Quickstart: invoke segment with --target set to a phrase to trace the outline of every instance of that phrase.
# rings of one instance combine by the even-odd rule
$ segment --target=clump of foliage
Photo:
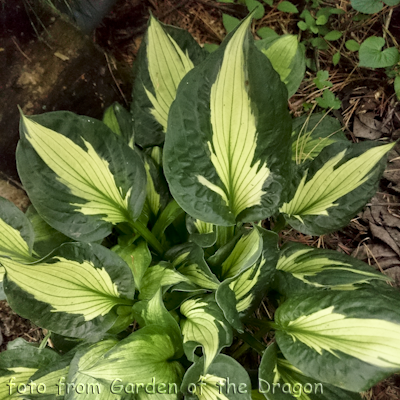
[[[360,399],[359,393],[400,369],[400,294],[386,283],[387,278],[366,264],[338,252],[289,243],[281,247],[277,231],[288,224],[306,234],[321,235],[344,227],[374,194],[385,165],[385,156],[394,144],[348,142],[335,118],[317,114],[292,121],[287,108],[289,80],[283,79],[295,72],[297,48],[290,60],[272,63],[255,45],[249,30],[251,15],[236,27],[217,50],[208,55],[186,32],[151,19],[138,57],[131,113],[116,104],[106,111],[103,122],[66,112],[53,112],[31,117],[21,116],[21,137],[17,151],[18,172],[33,205],[26,215],[4,199],[0,199],[0,256],[5,297],[17,313],[50,332],[40,347],[17,339],[0,357],[0,400],[13,397],[92,398],[249,399],[264,396],[269,399]],[[238,338],[262,357],[256,378],[233,357],[230,345]],[[276,309],[273,319],[256,319],[252,314],[266,294]],[[260,222],[268,218],[274,231],[263,229]],[[268,333],[272,341],[268,347],[258,339]],[[258,327],[257,335],[250,334],[249,327]],[[50,337],[55,350],[46,345]]]

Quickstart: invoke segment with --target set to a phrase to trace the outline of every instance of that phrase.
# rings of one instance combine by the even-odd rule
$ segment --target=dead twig
[[[104,53],[107,63],[108,68],[111,75],[126,105],[128,106],[129,104],[118,82],[115,77],[114,73],[113,73],[110,61],[108,56],[107,53]]]
[[[18,44],[16,39],[14,35],[12,38],[11,38],[13,42],[17,48],[20,53],[30,62],[32,62],[31,58],[24,52],[22,50]]]

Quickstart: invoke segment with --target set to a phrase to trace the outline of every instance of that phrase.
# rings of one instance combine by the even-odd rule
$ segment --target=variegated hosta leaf
[[[224,312],[225,317],[234,328],[239,331],[243,331],[241,318],[249,315],[259,304],[268,289],[271,285],[275,272],[275,266],[278,259],[279,250],[278,249],[278,236],[277,234],[255,226],[254,230],[258,230],[262,239],[262,251],[261,258],[252,265],[247,267],[237,275],[232,278],[224,280],[220,285],[216,293],[216,299],[218,304]]]
[[[29,265],[24,265],[11,260],[7,260],[3,262],[6,272],[4,285],[7,298],[14,311],[38,325],[65,336],[78,337],[84,337],[107,331],[115,321],[117,316],[114,306],[133,304],[134,284],[131,271],[124,261],[112,252],[100,245],[92,244],[66,244],[59,248],[53,258],[47,261]]]
[[[393,147],[395,143],[379,146],[368,143],[347,145],[343,142],[338,142],[324,149],[316,159],[311,162],[298,183],[291,200],[283,205],[280,210],[285,216],[288,222],[296,229],[304,233],[315,235],[324,234],[342,227],[360,210],[375,192],[380,176],[385,164],[384,156]]]
[[[168,118],[169,109],[175,98],[177,87],[183,78],[194,66],[187,52],[184,52],[170,35],[165,31],[161,25],[155,18],[151,16],[147,34],[147,51],[148,69],[153,88],[155,94],[151,93],[149,89],[145,88],[146,93],[153,106],[150,112],[162,126],[164,132],[166,131]]]
[[[374,281],[387,281],[388,277],[376,271],[368,265],[352,257],[330,250],[319,249],[293,243],[288,243],[282,249],[279,260],[276,267],[277,271],[276,278],[276,287],[279,292],[288,296],[298,292],[306,291],[312,288],[317,288],[337,290],[355,290],[365,283],[369,283],[373,284]]]
[[[82,214],[91,215],[105,214],[103,220],[114,223],[127,221],[128,203],[129,192],[123,196],[114,179],[107,162],[98,155],[91,144],[83,139],[86,151],[70,139],[23,116],[22,123],[26,138],[41,158],[54,172],[58,177],[58,181],[68,187],[72,194],[86,201],[84,205],[77,203],[70,204],[77,208]],[[64,158],[59,156],[64,150]]]
[[[14,204],[4,198],[0,197],[0,300],[5,300],[6,296],[4,292],[3,282],[5,273],[5,269],[2,265],[2,259],[6,261],[10,259],[23,263],[29,263],[35,261],[35,257],[32,256],[32,249],[35,236],[32,225],[24,213],[19,210]]]
[[[188,74],[178,90],[177,97],[170,110],[164,154],[164,169],[173,196],[185,211],[193,217],[202,221],[225,226],[234,225],[237,221],[251,221],[268,217],[276,211],[283,191],[290,175],[289,164],[290,122],[287,112],[286,91],[277,74],[266,59],[255,47],[248,28],[252,18],[248,17],[207,60]]]
[[[182,336],[178,324],[174,318],[167,310],[163,302],[161,289],[159,289],[152,299],[138,302],[133,307],[135,315],[135,320],[138,321],[141,326],[156,325],[163,328],[173,341],[177,348],[182,347]]]
[[[262,268],[265,264],[265,260],[261,258],[260,262],[252,267],[251,267],[245,271],[232,281],[229,286],[235,295],[236,303],[236,308],[239,313],[247,310],[252,302],[254,296],[251,292],[260,277],[261,272]]]
[[[305,400],[361,400],[361,396],[357,393],[349,392],[329,384],[319,382],[314,379],[304,375],[299,369],[295,367],[282,357],[277,346],[274,342],[267,349],[264,353],[261,362],[259,370],[259,384],[258,393],[262,394],[269,400],[292,400],[296,399]]]
[[[245,232],[241,236],[237,236],[222,247],[211,257],[208,260],[209,263],[213,270],[221,280],[231,278],[237,275],[242,271],[254,264],[259,258],[261,254],[263,246],[262,236],[257,228],[254,228],[249,231]]]
[[[134,244],[131,244],[127,246],[117,245],[111,249],[122,258],[128,265],[131,269],[134,279],[136,287],[140,292],[142,279],[144,275],[151,263],[152,257],[146,242],[142,240],[138,243]]]
[[[33,206],[32,204],[25,213],[26,217],[28,218],[32,225],[34,233],[34,240],[33,249],[36,254],[41,257],[46,256],[63,243],[72,241],[72,240],[60,232],[56,230],[46,223]]]
[[[146,172],[147,179],[146,194],[146,201],[148,204],[153,218],[157,217],[160,212],[164,209],[170,200],[169,190],[164,176],[161,168],[151,157],[144,153],[144,164]]]
[[[251,392],[251,399],[254,400],[265,400],[265,398],[264,394],[260,393],[259,390],[255,389],[254,388]]]
[[[15,368],[4,369],[0,369],[0,400],[16,399],[20,397],[17,391],[17,388],[20,387],[22,392],[23,385],[25,385],[29,382],[29,378],[37,371],[37,368],[14,367]]]
[[[220,283],[216,276],[212,272],[204,259],[204,252],[199,246],[193,243],[194,244],[185,244],[172,249],[165,255],[171,260],[173,267],[190,282],[198,287],[210,290],[214,290],[217,289]]]
[[[212,296],[203,296],[201,297],[193,298],[186,301],[180,306],[180,313],[185,317],[181,321],[181,325],[184,342],[184,349],[187,357],[192,361],[194,360],[194,352],[199,345],[202,346],[205,359],[204,364],[204,373],[206,373],[209,367],[222,348],[228,346],[232,343],[232,329],[225,319],[222,311],[218,306]]]
[[[33,265],[23,265],[11,260],[4,263],[7,274],[7,281],[12,282],[33,296],[35,300],[50,304],[54,308],[53,312],[63,312],[71,314],[83,314],[85,321],[89,321],[100,315],[104,317],[115,305],[124,304],[124,300],[120,299],[117,287],[111,280],[105,269],[98,269],[91,263],[86,261],[80,263],[59,257],[54,264],[40,263]],[[53,296],[56,290],[57,296]],[[47,283],[50,279],[51,284]]]
[[[5,198],[0,197],[0,264],[3,257],[11,258],[16,261],[27,263],[34,261],[35,259],[32,255],[32,250],[34,239],[34,234],[32,225],[23,212],[18,209],[15,205]],[[0,277],[1,275],[1,266],[0,268]]]
[[[157,219],[157,220],[153,227],[152,232],[155,237],[161,241],[165,241],[166,239],[164,233],[168,226],[172,224],[176,219],[185,213],[175,200],[171,200],[170,202],[164,209]]]
[[[262,251],[262,238],[257,228],[253,228],[249,233],[243,235],[236,244],[232,252],[222,264],[221,270],[223,279],[230,278],[235,276],[250,265],[252,265],[259,257]]]
[[[9,343],[7,349],[0,354],[0,399],[18,398],[18,394],[17,390],[19,384],[25,384],[27,383],[37,370],[47,365],[56,363],[61,358],[56,352],[47,348],[43,349],[39,349],[36,345],[27,342],[20,338],[14,341]],[[26,394],[30,393],[28,388]],[[21,392],[24,387],[21,385]]]
[[[147,179],[146,192],[147,192],[146,199],[149,205],[149,207],[153,215],[157,215],[160,210],[161,206],[160,201],[160,196],[158,192],[156,191],[155,187],[154,182],[151,175],[150,174],[150,167],[149,162],[145,162],[145,166]]]
[[[117,102],[115,102],[105,110],[103,117],[103,123],[107,125],[114,133],[123,138],[126,144],[133,148],[134,148],[134,140],[133,119],[131,113],[128,111],[121,105]]]
[[[190,280],[186,277],[172,268],[170,264],[165,262],[160,262],[159,264],[152,266],[148,268],[143,276],[141,284],[141,288],[140,292],[139,299],[144,300],[149,300],[154,297],[154,296],[161,287],[165,291],[172,286],[182,282],[190,283]]]
[[[56,112],[28,118],[21,116],[21,138],[17,151],[17,162],[20,177],[29,196],[37,211],[49,225],[68,236],[79,241],[95,241],[103,238],[111,232],[111,225],[121,222],[134,220],[138,218],[142,210],[145,199],[146,178],[143,163],[138,154],[101,122],[66,112]]]
[[[189,240],[195,243],[199,246],[205,248],[213,246],[216,242],[217,238],[217,229],[213,224],[209,223],[193,218],[186,214],[186,227],[190,235]]]
[[[266,55],[274,68],[279,74],[281,79],[286,85],[288,92],[288,99],[297,91],[304,77],[306,65],[305,53],[302,44],[299,43],[297,37],[294,35],[285,34],[277,38],[276,37],[268,38],[255,42],[256,46]]]
[[[233,278],[224,280],[219,287],[216,293],[216,299],[220,307],[223,311],[225,317],[231,326],[239,332],[243,332],[243,325],[240,318],[251,309],[256,297],[255,288],[262,278],[262,271],[265,270],[265,259],[261,258],[261,260],[252,266]],[[264,294],[266,286],[261,290]]]
[[[101,358],[96,364],[80,372],[103,382],[107,385],[125,385],[125,389],[128,384],[137,383],[151,383],[153,378],[157,384],[162,383],[175,386],[178,392],[184,371],[182,366],[176,359],[182,356],[180,349],[176,347],[172,339],[168,336],[163,327],[153,325],[149,325],[133,333],[129,336],[121,341]],[[139,393],[144,392],[146,387],[138,388]],[[173,398],[178,399],[177,394]]]
[[[21,338],[18,338],[7,344],[7,350],[0,353],[0,368],[3,369],[22,367],[27,368],[37,368],[37,369],[56,362],[60,359],[60,354],[49,348],[40,349],[38,344],[28,342]]]
[[[187,399],[212,400],[251,400],[251,384],[250,379],[245,369],[236,361],[232,358],[228,356],[219,354],[208,369],[207,373],[204,373],[204,365],[205,361],[204,356],[197,361],[187,370],[182,383],[181,390]]]
[[[0,301],[6,299],[6,296],[4,292],[3,283],[5,271],[4,266],[3,268],[0,264]]]
[[[199,234],[205,234],[212,233],[213,231],[213,226],[215,225],[196,219],[194,222],[194,224]]]
[[[29,396],[30,399],[40,399],[44,397],[44,395],[49,396],[49,398],[57,399],[64,399],[63,395],[65,394],[66,379],[70,369],[71,356],[68,354],[55,363],[50,364],[37,370],[30,378],[28,388],[26,392]],[[70,391],[71,393],[71,386]]]
[[[140,49],[136,63],[137,67],[136,79],[134,84],[132,110],[135,123],[135,142],[143,147],[159,144],[163,142],[167,125],[169,109],[174,100],[178,86],[185,75],[197,64],[202,61],[205,55],[203,51],[187,31],[162,24],[151,15],[147,32]]]
[[[92,377],[82,373],[84,371],[90,368],[98,362],[102,357],[106,353],[116,345],[118,341],[114,339],[107,339],[88,346],[89,345],[81,345],[71,362],[69,372],[61,381],[59,386],[63,390],[62,392],[65,396],[65,400],[75,400],[79,399],[86,400],[96,399],[103,400],[116,400],[121,398],[121,396],[111,392],[111,386],[100,382]],[[82,391],[78,390],[81,386],[85,389]],[[70,384],[69,388],[67,388],[67,384]],[[73,386],[73,390],[70,389]]]
[[[313,160],[322,150],[324,148],[331,144],[339,141],[348,142],[348,140],[343,133],[340,122],[335,118],[331,117],[327,114],[313,114],[309,116],[306,115],[293,120],[292,143],[292,160],[296,162],[296,164],[300,164],[308,160]]]
[[[291,201],[282,206],[281,211],[290,216],[298,217],[301,220],[302,215],[328,215],[327,209],[331,207],[337,206],[337,200],[363,184],[368,179],[369,174],[380,160],[393,146],[393,144],[389,144],[383,146],[375,147],[368,150],[363,154],[350,160],[339,166],[338,165],[345,158],[346,150],[344,150],[328,161],[323,168],[316,173],[313,177],[306,182],[308,172],[305,173],[295,194]]]
[[[400,297],[368,289],[354,291],[326,292],[309,292],[291,297],[278,308],[275,315],[277,343],[286,359],[305,374],[320,382],[326,382],[351,391],[358,392],[366,390],[381,380],[400,369]]]

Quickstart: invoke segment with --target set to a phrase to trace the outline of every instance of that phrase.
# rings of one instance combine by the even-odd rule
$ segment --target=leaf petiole
[[[159,255],[163,255],[165,251],[165,250],[154,234],[141,222],[139,221],[129,221],[129,225],[142,237],[143,237],[146,241]]]

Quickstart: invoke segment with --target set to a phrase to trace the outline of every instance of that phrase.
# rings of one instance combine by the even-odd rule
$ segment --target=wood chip
[[[69,59],[69,57],[59,52],[55,52],[54,55],[55,56],[59,58],[63,61],[68,61]]]

